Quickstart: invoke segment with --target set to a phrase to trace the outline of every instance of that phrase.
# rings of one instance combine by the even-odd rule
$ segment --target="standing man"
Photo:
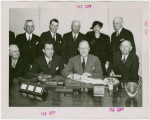
[[[59,21],[57,19],[54,19],[50,20],[50,23],[49,28],[50,30],[46,32],[44,32],[42,33],[40,39],[39,48],[40,52],[39,50],[39,56],[43,55],[42,46],[43,46],[45,41],[49,41],[53,43],[52,44],[54,45],[54,48],[55,54],[60,55],[60,47],[62,40],[62,36],[58,33],[57,32],[59,25]]]
[[[78,32],[80,31],[80,27],[81,27],[80,21],[76,20],[74,20],[71,25],[71,27],[72,31],[68,33],[64,34],[63,39],[63,41],[61,49],[61,55],[63,59],[63,61],[66,65],[67,64],[70,58],[79,54],[78,50],[78,46],[80,42],[80,41],[85,39],[85,37],[82,33]]]
[[[126,39],[130,41],[132,46],[132,51],[130,52],[136,53],[136,51],[134,39],[132,32],[124,28],[123,27],[123,18],[121,17],[115,17],[113,21],[113,25],[115,32],[112,34],[111,39],[111,43],[112,53],[117,52],[115,51],[120,51],[119,47],[120,47],[121,42]]]
[[[24,29],[26,32],[22,34],[17,35],[16,39],[16,43],[18,46],[20,50],[21,57],[27,59],[27,60],[29,63],[31,67],[34,61],[37,56],[37,45],[39,41],[39,36],[38,36],[34,34],[33,33],[35,27],[34,26],[34,22],[31,20],[26,20],[25,22]]]
[[[80,53],[80,55],[75,56],[71,58],[69,62],[65,67],[62,72],[62,76],[64,76],[64,77],[76,80],[80,79],[81,76],[87,77],[86,78],[90,76],[91,77],[98,77],[102,79],[103,79],[103,73],[100,60],[99,59],[99,58],[93,55],[89,54],[90,48],[88,42],[84,40],[83,40],[79,43],[79,47],[78,49]]]

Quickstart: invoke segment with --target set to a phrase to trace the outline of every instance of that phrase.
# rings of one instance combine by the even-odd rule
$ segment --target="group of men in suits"
[[[23,60],[20,65],[18,65],[19,68],[20,69],[18,73],[15,77],[26,75],[21,73],[25,67],[29,66],[28,70],[34,73],[38,73],[43,72],[49,74],[53,76],[57,74],[61,74],[67,78],[78,79],[78,77],[82,75],[86,77],[93,76],[97,76],[101,78],[103,77],[103,72],[101,66],[101,62],[96,56],[89,54],[90,48],[85,36],[85,35],[79,32],[81,25],[80,21],[76,20],[72,21],[71,27],[72,31],[68,33],[64,34],[63,39],[57,31],[58,30],[59,22],[57,19],[51,19],[49,27],[50,30],[41,34],[41,37],[39,37],[33,33],[34,29],[34,22],[31,20],[26,20],[24,28],[26,32],[22,34],[17,35],[16,39],[12,38],[12,31],[10,36],[9,40],[15,42],[10,42],[10,68],[8,69],[12,69],[12,63],[14,58],[12,54],[12,47],[18,50],[15,51],[18,55],[16,63],[19,64],[19,60]],[[133,36],[131,32],[123,27],[123,19],[120,17],[114,17],[113,23],[115,31],[112,35],[111,40],[111,45],[113,58],[112,67],[114,71],[110,73],[116,72],[114,74],[124,74],[126,77],[129,72],[126,72],[126,69],[131,67],[131,63],[134,64],[131,57],[135,56],[135,45]],[[121,59],[119,54],[115,53],[118,52],[122,55],[124,50],[121,49],[122,43],[124,46],[124,39],[133,48],[128,51],[126,61],[131,61],[125,65],[120,68],[114,67],[114,66],[120,62],[116,63],[117,59]],[[139,64],[138,61],[138,57],[132,58],[137,60],[137,64],[132,66],[135,67],[138,76],[138,68]],[[10,70],[10,78],[14,78],[13,74]],[[115,70],[122,69],[122,73],[119,73]],[[120,57],[114,57],[115,55],[118,55]],[[27,62],[30,65],[26,65]],[[17,65],[14,68],[16,69]],[[125,67],[127,64],[127,68]],[[127,48],[122,47],[125,49]]]

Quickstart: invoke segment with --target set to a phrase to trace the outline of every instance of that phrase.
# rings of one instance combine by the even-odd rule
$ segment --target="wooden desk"
[[[19,90],[20,88],[18,84],[14,85],[10,90],[9,99],[9,106],[12,107],[127,107],[129,106],[130,108],[132,103],[132,106],[142,107],[142,88],[141,83],[140,83],[137,94],[136,95],[134,98],[135,99],[130,99],[130,98],[124,89],[121,89],[113,94],[113,96],[110,95],[108,88],[105,87],[105,95],[102,97],[94,97],[93,94],[93,85],[89,84],[83,84],[85,83],[81,84],[85,87],[79,87],[81,86],[76,87],[72,88],[74,87],[65,86],[65,89],[71,89],[76,92],[71,93],[73,94],[67,93],[60,92],[62,93],[55,92],[55,90],[60,87],[58,86],[46,88],[48,89],[48,96],[46,101],[42,101],[34,100],[24,97],[25,96],[21,97]],[[81,88],[87,88],[89,92],[81,91]],[[62,79],[62,77],[60,76],[55,76],[54,79]],[[73,80],[67,80],[70,82]]]

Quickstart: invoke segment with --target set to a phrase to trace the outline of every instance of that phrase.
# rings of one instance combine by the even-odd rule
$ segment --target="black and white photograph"
[[[50,2],[3,2],[2,7],[2,30],[2,48],[2,73],[6,73],[2,77],[2,104],[3,118],[18,118],[22,119],[26,118],[30,119],[34,118],[38,119],[59,118],[81,119],[112,118],[113,115],[115,118],[148,118],[149,104],[149,99],[148,95],[149,91],[148,64],[149,66],[148,58],[149,20],[149,5],[148,7],[149,2],[99,2],[69,2],[65,1],[59,2]],[[6,108],[5,110],[3,102],[5,102]],[[5,113],[7,109],[9,113]]]

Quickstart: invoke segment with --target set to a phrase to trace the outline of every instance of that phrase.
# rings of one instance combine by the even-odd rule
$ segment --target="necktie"
[[[31,43],[30,34],[29,37],[29,39],[28,40],[30,49],[31,47],[30,41]]]
[[[83,58],[82,67],[84,72],[85,66],[85,59]]]
[[[12,68],[15,68],[16,67],[16,63],[12,63]]]
[[[51,65],[51,59],[49,59],[48,65],[49,69]]]
[[[119,36],[119,32],[117,30],[116,32],[116,37],[118,37]]]
[[[53,34],[53,38],[55,41],[55,34]]]
[[[122,61],[124,64],[126,60],[125,59],[125,55],[124,58],[123,57]]]
[[[74,36],[74,41],[76,41],[76,33]]]

